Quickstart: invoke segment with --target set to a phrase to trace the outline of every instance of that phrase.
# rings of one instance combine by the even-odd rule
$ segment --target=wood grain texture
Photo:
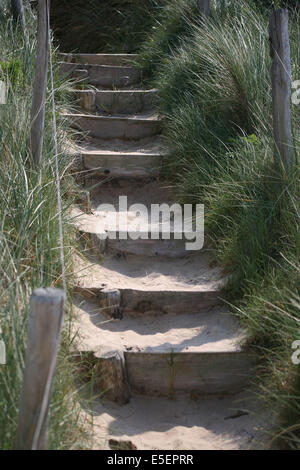
[[[33,95],[31,114],[31,125],[30,144],[32,157],[36,166],[40,166],[42,161],[43,140],[45,113],[45,102],[47,86],[48,59],[49,49],[49,43],[48,39],[49,35],[48,23],[49,11],[49,0],[39,0],[38,5],[38,26],[37,49]]]
[[[108,399],[121,405],[123,405],[129,402],[131,397],[130,390],[128,385],[126,369],[123,351],[110,351],[100,355],[99,353],[95,359],[96,363],[95,370],[95,390],[101,393]]]
[[[110,317],[116,319],[122,319],[121,302],[121,294],[120,290],[116,289],[107,289],[103,288],[98,292],[99,304],[101,311]]]
[[[65,114],[64,117],[69,119],[74,128],[78,129],[87,133],[89,136],[100,139],[114,139],[137,140],[149,137],[152,137],[160,133],[161,125],[159,120],[140,117],[115,117],[78,114]]]
[[[154,110],[154,103],[157,98],[157,89],[151,90],[77,90],[76,92],[80,106],[84,110],[88,112],[93,113],[97,111],[104,114],[122,114],[150,112]]]
[[[178,393],[197,393],[201,395],[220,395],[236,393],[246,387],[249,383],[251,375],[251,359],[248,353],[244,352],[190,353],[172,353],[170,350],[170,354],[162,353],[137,353],[125,352],[125,358],[128,376],[128,380],[132,391],[134,392],[152,395],[169,396]]]
[[[101,65],[120,66],[129,65],[133,64],[136,59],[137,59],[138,55],[134,54],[79,54],[65,53],[61,53],[60,56],[63,61],[67,63],[86,64],[97,65]]]
[[[90,84],[108,89],[129,87],[137,84],[141,81],[142,73],[138,68],[127,66],[118,66],[85,64],[63,63],[60,63],[62,73],[73,76],[78,70],[85,70]]]
[[[161,167],[162,159],[161,155],[152,155],[140,154],[140,155],[125,153],[109,153],[105,154],[104,152],[95,153],[82,153],[84,168],[95,171],[98,173],[116,178],[151,178],[158,177]]]
[[[223,305],[219,297],[221,293],[215,289],[209,289],[201,291],[170,291],[166,290],[156,291],[145,291],[130,289],[121,289],[122,297],[122,307],[123,313],[139,316],[140,315],[161,315],[179,313],[198,313],[205,312],[219,305]]]
[[[65,301],[65,294],[62,290],[51,288],[45,289],[36,289],[31,296],[30,305],[30,310],[28,322],[28,334],[27,347],[24,376],[19,410],[18,425],[16,443],[16,449],[22,450],[37,449],[46,449],[47,445],[47,417],[51,394],[51,390],[60,338]]]
[[[220,298],[220,292],[216,289],[209,289],[201,291],[190,291],[150,290],[128,289],[120,287],[118,289],[120,298],[118,298],[119,306],[123,314],[129,314],[136,317],[144,315],[186,314],[188,311],[190,314],[197,313],[206,312],[218,306],[222,306],[223,302]],[[100,307],[105,309],[109,307],[105,302],[103,289],[95,287],[86,287],[76,286],[74,289],[75,293],[79,293],[83,297],[88,300],[92,300],[100,305]],[[113,318],[119,318],[118,316]]]
[[[185,245],[185,240],[176,240],[172,239],[168,240],[154,240],[150,239],[146,240],[140,239],[138,241],[129,239],[125,240],[119,239],[116,240],[108,239],[106,245],[106,251],[113,254],[117,253],[153,256],[163,256],[173,258],[181,258],[191,253],[187,251]],[[97,234],[94,234],[94,238],[96,238]]]
[[[271,55],[272,61],[271,71],[272,91],[273,115],[273,127],[276,152],[278,156],[281,160],[286,170],[289,171],[292,165],[293,156],[292,143],[291,120],[290,102],[291,90],[291,71],[290,52],[288,22],[288,10],[282,9],[272,11],[270,18],[269,30]]]

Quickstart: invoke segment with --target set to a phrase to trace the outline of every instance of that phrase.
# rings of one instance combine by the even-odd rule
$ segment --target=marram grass
[[[24,354],[26,346],[27,319],[29,299],[33,289],[37,287],[61,287],[61,268],[59,252],[59,239],[52,118],[49,93],[48,93],[45,126],[45,139],[43,151],[43,163],[40,171],[34,168],[31,161],[29,149],[29,135],[31,100],[36,41],[36,19],[30,8],[26,8],[27,29],[28,39],[27,44],[21,32],[12,21],[9,8],[9,2],[2,1],[0,20],[0,79],[5,82],[7,89],[7,104],[0,106],[0,274],[0,322],[1,328],[0,339],[5,342],[7,359],[6,365],[0,367],[0,449],[12,449],[15,442],[20,395],[24,366]],[[68,309],[56,373],[53,397],[50,410],[49,437],[49,449],[68,449],[85,447],[88,440],[82,421],[74,381],[75,367],[70,359],[72,343],[75,339],[70,332],[70,303]],[[73,186],[72,180],[67,175],[67,168],[70,163],[68,157],[62,152],[59,156],[60,173],[65,175],[62,180],[63,202],[63,218],[65,253],[67,264],[68,285],[71,280],[71,263],[73,246],[73,232],[67,213]],[[60,99],[66,99],[66,85],[56,76],[56,84],[58,128],[60,147],[65,128],[59,117]]]
[[[182,202],[204,203],[206,212],[206,235],[210,240],[220,263],[229,280],[223,294],[248,330],[248,342],[255,350],[259,359],[257,380],[261,387],[261,393],[275,417],[276,429],[266,429],[272,436],[272,444],[300,449],[300,419],[299,366],[292,364],[292,342],[300,339],[299,280],[300,237],[299,232],[300,209],[299,170],[300,105],[292,105],[294,163],[290,177],[274,156],[268,29],[269,10],[266,2],[212,1],[211,18],[202,23],[188,9],[192,21],[187,20],[188,0],[178,0],[168,4],[169,15],[161,15],[159,24],[150,34],[142,46],[139,61],[148,73],[150,85],[160,90],[159,109],[164,118],[164,130],[170,149],[170,156],[165,160],[164,173],[167,179],[172,181]],[[300,78],[300,13],[292,8],[290,12],[290,39],[293,80]]]

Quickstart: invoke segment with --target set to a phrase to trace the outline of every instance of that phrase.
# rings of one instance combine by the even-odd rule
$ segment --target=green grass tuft
[[[102,53],[132,53],[137,52],[141,43],[145,38],[147,33],[152,27],[159,10],[163,7],[165,0],[74,0],[70,6],[70,0],[51,0],[51,21],[60,47],[63,52]]]
[[[0,449],[13,449],[15,440],[19,401],[23,374],[26,343],[27,319],[29,299],[33,289],[37,287],[61,287],[61,267],[59,251],[59,238],[52,117],[49,94],[47,98],[43,163],[39,172],[32,165],[29,149],[30,116],[36,42],[36,19],[29,7],[26,11],[29,38],[26,44],[20,30],[15,28],[10,15],[9,2],[2,2],[0,25],[0,79],[4,81],[7,87],[7,104],[0,106],[0,251],[1,289],[0,338],[6,343],[7,361],[5,366],[0,366]],[[67,315],[56,375],[53,398],[50,411],[49,449],[67,449],[84,447],[86,441],[73,382],[75,368],[71,360],[71,345],[74,339],[69,330],[71,316]],[[66,172],[71,160],[62,152],[62,143],[66,128],[65,124],[60,118],[59,110],[67,98],[66,90],[68,85],[59,80],[55,64],[55,82],[57,103],[58,133],[60,149],[59,160],[60,171],[62,176],[64,240],[67,265],[68,284],[72,278],[71,260],[72,260],[73,231],[67,212],[74,184]]]

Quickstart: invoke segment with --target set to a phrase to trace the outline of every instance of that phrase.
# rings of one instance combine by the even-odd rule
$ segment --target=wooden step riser
[[[126,372],[126,366],[123,352],[113,351],[111,353],[100,355],[102,354],[96,354],[92,351],[81,351],[79,352],[74,352],[72,359],[76,363],[80,379],[85,383],[91,382],[92,386],[92,393],[96,396],[105,396],[107,399],[120,405],[125,405],[130,401],[131,395]]]
[[[58,55],[63,62],[70,63],[98,65],[124,66],[133,64],[133,62],[139,57],[135,54],[82,54],[62,53]]]
[[[86,244],[89,249],[99,256],[106,254],[117,255],[115,254],[126,255],[132,255],[153,257],[160,256],[171,258],[182,258],[191,254],[191,250],[186,250],[186,239],[178,240],[172,239],[168,240],[158,239],[160,240],[144,239],[133,240],[129,238],[125,240],[116,238],[118,239],[115,240],[108,238],[104,241],[97,233],[88,233],[79,231],[81,242]],[[118,237],[118,232],[115,236]]]
[[[223,395],[236,393],[244,389],[249,383],[251,375],[251,362],[248,354],[243,352],[194,353],[172,353],[170,350],[170,354],[162,353],[138,353],[124,352],[128,381],[132,392],[143,394],[168,396],[172,397],[178,393],[190,393],[202,395]]]
[[[135,86],[141,82],[142,73],[139,69],[132,67],[124,67],[100,65],[96,65],[64,63],[60,63],[60,69],[62,74],[70,78],[77,78],[78,71],[84,70],[86,74],[86,80],[92,85],[109,89],[130,87]]]
[[[126,155],[113,155],[109,154],[105,155],[92,155],[83,153],[82,158],[83,168],[89,170],[93,170],[100,176],[109,176],[113,178],[154,178],[159,176],[161,165],[161,156],[159,155],[148,156]]]
[[[127,114],[145,113],[153,111],[155,106],[155,101],[157,98],[157,92],[152,90],[148,91],[118,91],[106,90],[104,91],[84,90],[82,91],[77,91],[78,102],[83,110],[90,113],[94,113],[98,112],[102,114],[106,114],[110,115],[115,114]]]
[[[170,349],[170,352],[159,353],[135,352],[114,352],[107,354],[84,352],[80,353],[81,360],[86,357],[93,370],[93,393],[103,395],[107,398],[120,404],[128,403],[132,394],[139,394],[149,396],[162,396],[174,399],[178,396],[187,395],[194,399],[210,396],[223,396],[235,394],[244,390],[250,385],[254,360],[248,352],[214,352],[202,353],[174,352]],[[123,359],[118,361],[112,359]]]
[[[78,115],[77,117],[71,116],[71,122],[74,127],[86,133],[92,137],[102,139],[115,139],[134,140],[138,140],[149,137],[152,137],[160,133],[161,128],[160,126],[160,122],[155,120],[146,120],[138,119],[140,120],[116,118],[112,119],[103,117],[83,116]]]
[[[119,306],[121,315],[129,315],[133,316],[148,315],[183,314],[189,313],[191,314],[206,313],[214,308],[219,307],[223,304],[220,298],[220,293],[216,290],[210,290],[201,292],[193,291],[146,291],[122,288],[116,287],[120,293],[120,302]],[[84,298],[99,304],[102,288],[76,286],[74,290]],[[109,318],[110,315],[109,308],[106,313]]]
[[[205,312],[221,304],[219,297],[220,292],[213,290],[204,292],[168,291],[139,291],[131,289],[124,289],[122,292],[122,312],[134,315],[147,314],[158,315],[189,312],[190,314]]]

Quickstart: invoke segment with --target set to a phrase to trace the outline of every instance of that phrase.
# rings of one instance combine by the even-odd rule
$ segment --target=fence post
[[[270,52],[272,60],[271,72],[273,111],[273,128],[276,152],[284,166],[288,172],[292,164],[293,155],[292,144],[291,119],[290,101],[291,93],[291,74],[290,51],[288,25],[288,9],[274,9],[270,17],[269,34],[270,32]]]
[[[23,5],[22,0],[11,0],[11,8],[13,17],[16,22],[19,22],[23,30],[24,32],[26,28],[25,21],[24,9]]]
[[[43,450],[47,448],[47,427],[48,413],[52,384],[55,371],[57,357],[63,320],[65,300],[65,292],[59,289],[47,288],[45,289],[36,289],[33,293],[30,300],[30,309],[28,325],[28,335],[26,356],[22,390],[20,402],[16,443],[16,450]]]
[[[30,144],[32,157],[36,166],[40,166],[42,159],[43,139],[45,112],[45,104],[47,85],[48,59],[49,48],[48,33],[49,0],[38,0],[38,27],[37,48],[37,52],[35,70],[35,77],[33,95],[31,114],[31,129]]]
[[[208,16],[210,12],[210,0],[198,0],[198,4],[201,15],[206,16]]]

